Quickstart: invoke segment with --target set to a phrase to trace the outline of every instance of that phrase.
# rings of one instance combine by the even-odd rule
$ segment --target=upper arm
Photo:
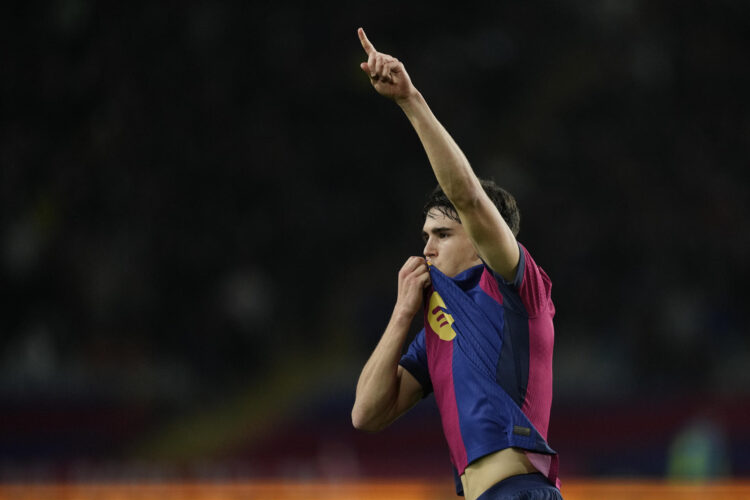
[[[515,237],[497,208],[480,186],[478,192],[471,200],[471,202],[456,208],[462,224],[468,235],[474,244],[482,260],[488,264],[490,268],[509,282],[513,282],[520,260],[520,251]]]
[[[414,406],[423,397],[423,389],[419,381],[413,376],[406,369],[399,365],[397,369],[397,379],[398,389],[394,402],[382,412],[376,415],[372,415],[365,425],[355,425],[358,429],[370,432],[377,432],[386,428],[402,415]]]
[[[401,358],[397,367],[397,381],[398,389],[395,400],[391,404],[386,414],[382,417],[380,428],[386,427],[416,404],[421,398],[433,391],[429,375],[425,345],[425,331],[423,328],[411,342],[406,352]]]
[[[399,364],[398,368],[399,388],[397,400],[392,412],[388,423],[391,423],[410,409],[421,399],[424,393],[422,386],[418,380],[407,370]]]

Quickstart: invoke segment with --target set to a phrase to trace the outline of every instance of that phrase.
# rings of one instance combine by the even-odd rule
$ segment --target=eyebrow
[[[452,231],[452,228],[446,227],[434,227],[436,228],[431,228],[429,232],[433,234],[435,234],[443,232],[448,232]],[[423,235],[421,236],[425,236],[428,234],[427,232],[423,230],[421,234]]]

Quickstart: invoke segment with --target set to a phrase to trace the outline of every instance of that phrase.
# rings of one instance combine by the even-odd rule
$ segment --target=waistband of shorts
[[[492,494],[512,495],[519,492],[536,489],[543,489],[548,488],[553,490],[557,490],[542,473],[535,473],[523,474],[511,476],[499,482],[492,486],[479,496],[478,500],[485,498],[485,495]]]

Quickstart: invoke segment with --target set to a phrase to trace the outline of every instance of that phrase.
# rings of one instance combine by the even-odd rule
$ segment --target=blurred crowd
[[[357,65],[363,58],[355,30],[362,24],[376,47],[403,60],[413,80],[481,176],[494,179],[517,196],[522,215],[520,239],[552,278],[556,317],[555,392],[550,442],[555,446],[555,411],[573,421],[602,407],[627,408],[676,398],[713,419],[703,426],[719,442],[736,412],[750,412],[750,339],[743,312],[748,299],[750,232],[743,228],[749,202],[750,126],[749,4],[738,0],[675,2],[615,1],[509,2],[478,6],[391,3],[377,6],[190,1],[180,5],[62,0],[0,7],[3,76],[0,80],[0,357],[0,463],[10,478],[28,464],[80,458],[181,457],[209,448],[214,456],[251,454],[256,439],[239,423],[232,446],[219,444],[172,452],[162,437],[213,408],[228,408],[268,429],[277,404],[303,423],[317,394],[345,425],[357,375],[387,322],[395,296],[397,271],[408,255],[420,255],[421,206],[435,182],[416,137],[398,108],[375,94]],[[718,472],[750,473],[747,451]],[[685,437],[672,428],[662,439],[674,450],[696,433]],[[562,443],[586,441],[569,426],[560,426]],[[191,427],[212,436],[224,421]],[[580,465],[580,474],[613,473]],[[676,458],[663,472],[681,470]]]

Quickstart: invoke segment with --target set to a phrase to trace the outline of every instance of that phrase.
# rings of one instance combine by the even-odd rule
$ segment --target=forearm
[[[355,401],[352,411],[352,419],[355,427],[365,430],[379,430],[386,426],[396,417],[400,383],[398,372],[398,363],[400,359],[403,347],[411,325],[412,316],[396,307],[384,333],[362,371],[357,384]]]
[[[454,140],[437,119],[420,93],[417,92],[407,98],[397,102],[406,115],[416,132],[425,150],[437,180],[444,192],[457,209],[469,208],[482,193],[482,188],[465,155]]]

